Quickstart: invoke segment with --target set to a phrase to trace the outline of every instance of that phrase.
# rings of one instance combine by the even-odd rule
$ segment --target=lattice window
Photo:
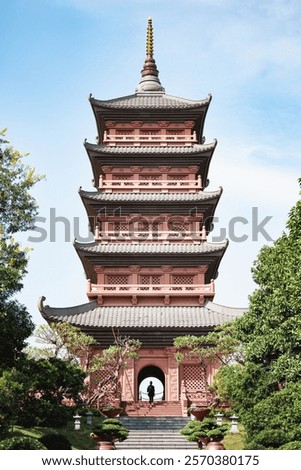
[[[154,131],[156,130],[150,131],[144,130],[146,131],[140,131],[140,135],[158,135],[160,131]]]
[[[138,222],[138,230],[141,231],[148,231],[149,229],[149,223],[147,222]]]
[[[92,404],[99,406],[99,403],[97,395],[93,400],[94,391],[97,390],[101,395],[101,400],[100,400],[102,404],[107,403],[111,403],[117,396],[121,392],[120,381],[116,382],[115,378],[111,379],[114,377],[114,370],[109,368],[105,368],[91,373],[90,378],[89,395],[92,400]]]
[[[194,391],[205,391],[207,390],[207,386],[205,372],[203,368],[201,366],[197,365],[185,365],[183,368],[184,381],[187,392]]]
[[[170,175],[169,180],[174,181],[182,181],[186,180],[187,176],[186,178],[186,175],[174,175],[176,176],[171,176]]]
[[[130,175],[114,175],[114,179],[120,181],[124,181],[131,180],[132,176]]]
[[[159,285],[161,282],[161,276],[159,275],[142,275],[140,278],[140,283],[143,285]]]
[[[138,222],[138,231],[137,236],[140,238],[147,238],[149,235],[149,233],[138,233],[141,232],[149,232],[149,223],[145,222]]]
[[[181,222],[173,222],[171,226],[171,230],[175,231],[184,232],[189,230],[189,224]]]
[[[117,130],[116,133],[116,135],[120,136],[125,135],[132,135],[133,133],[133,131],[129,130]]]
[[[183,131],[181,130],[168,130],[167,133],[167,135],[182,135],[183,133]]]
[[[128,280],[129,276],[125,275],[108,275],[107,278],[107,284],[112,285],[124,285],[128,284]]]
[[[92,378],[94,382],[99,382],[105,380],[109,377],[109,371],[104,369],[95,371],[91,374],[91,378]]]
[[[120,233],[118,232],[128,231],[128,225],[129,224],[125,223],[118,222],[114,224],[114,231]]]
[[[139,175],[139,179],[141,180],[150,181],[157,181],[161,178],[160,177],[159,175]]]
[[[192,275],[174,275],[173,278],[173,284],[178,285],[190,285],[194,284],[194,276]]]

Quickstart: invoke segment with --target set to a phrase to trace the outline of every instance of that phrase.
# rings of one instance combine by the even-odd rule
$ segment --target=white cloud
[[[233,144],[230,149],[220,148],[221,155],[218,159],[218,162],[213,161],[211,168],[211,178],[216,182],[219,178],[227,192],[234,200],[239,194],[239,205],[267,207],[276,211],[289,209],[291,205],[295,203],[298,193],[298,189],[297,178],[300,176],[296,168],[289,169],[282,165],[274,164],[274,162],[269,163],[266,159],[260,158],[260,153],[265,152],[272,160],[281,158],[281,150],[270,148],[261,145],[246,147]],[[282,160],[287,157],[282,154]],[[253,159],[254,154],[257,158]]]

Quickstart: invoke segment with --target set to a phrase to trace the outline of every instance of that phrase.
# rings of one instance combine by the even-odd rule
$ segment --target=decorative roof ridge
[[[237,316],[237,313],[241,313],[241,314],[245,313],[248,309],[247,307],[231,307],[213,302],[211,301],[207,301],[206,305],[204,306],[210,310],[213,310],[218,313],[224,314]]]
[[[156,153],[164,152],[173,154],[177,151],[191,153],[191,151],[199,152],[203,152],[217,148],[216,147],[218,142],[217,139],[213,139],[213,141],[207,144],[203,143],[203,144],[196,143],[191,146],[161,146],[163,147],[145,146],[140,147],[134,146],[126,146],[122,147],[110,146],[103,144],[95,144],[91,143],[86,140],[84,142],[84,146],[87,151],[91,150],[95,151],[99,153],[112,153],[117,152],[132,153],[146,153],[150,151]]]
[[[98,305],[97,300],[95,300],[81,304],[70,307],[51,307],[48,305],[44,305],[46,298],[45,296],[42,296],[38,298],[38,309],[42,316],[47,315],[51,310],[55,310],[56,312],[61,311],[62,314],[66,314],[66,312],[71,313],[69,314],[76,313],[83,313],[87,311],[87,309],[92,309],[97,308]]]
[[[73,246],[82,248],[89,247],[97,246],[98,244],[99,243],[95,241],[89,242],[80,242],[75,238],[73,241]]]

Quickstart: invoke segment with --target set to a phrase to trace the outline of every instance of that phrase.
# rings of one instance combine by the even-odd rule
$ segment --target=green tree
[[[176,357],[178,362],[181,363],[186,358],[198,358],[202,362],[205,358],[211,361],[218,362],[224,365],[233,362],[243,363],[244,362],[241,345],[236,336],[236,331],[233,323],[226,323],[215,328],[215,330],[203,336],[198,336],[190,335],[174,338],[174,346],[176,349]]]
[[[61,358],[71,364],[80,364],[83,370],[90,375],[89,386],[81,396],[83,402],[88,406],[96,404],[98,406],[109,403],[114,400],[120,391],[120,371],[126,367],[129,359],[137,359],[141,344],[139,340],[135,340],[128,337],[121,337],[115,334],[113,329],[114,343],[106,349],[100,350],[95,339],[84,333],[78,328],[66,322],[60,322],[42,326],[37,329],[36,334],[37,341],[45,347],[41,348],[31,347],[27,349],[30,357],[35,358]],[[97,372],[103,369],[106,373],[100,378]]]
[[[22,288],[22,280],[26,272],[28,260],[27,251],[23,249],[19,243],[12,238],[17,232],[29,230],[34,227],[34,223],[37,212],[37,205],[34,198],[30,194],[30,190],[42,177],[35,174],[35,170],[23,164],[23,160],[25,156],[10,146],[5,137],[5,131],[1,131],[0,136],[0,265],[0,330],[1,334],[0,353],[0,370],[14,365],[24,347],[26,338],[33,332],[33,324],[25,307],[12,297]]]
[[[301,200],[290,210],[286,230],[275,242],[272,246],[264,246],[261,250],[252,270],[257,287],[251,296],[248,312],[234,323],[235,337],[242,344],[245,362],[243,366],[222,367],[217,374],[219,390],[235,407],[240,414],[245,426],[247,439],[246,447],[262,448],[262,442],[266,441],[267,447],[280,446],[279,435],[284,436],[282,444],[286,443],[290,435],[293,440],[299,439],[299,435],[293,436],[293,430],[298,425],[299,413],[297,420],[295,411],[300,409],[301,364],[301,242]],[[262,433],[260,439],[255,440],[258,433]],[[274,420],[274,414],[282,418]],[[274,437],[277,428],[279,437]]]
[[[18,361],[18,368],[14,368],[4,371],[0,379],[0,416],[2,416],[4,424],[11,423],[17,423],[26,426],[58,426],[66,424],[69,417],[66,407],[62,405],[64,399],[70,400],[74,403],[81,402],[80,395],[84,388],[85,373],[77,366],[56,358],[34,360],[26,358]]]
[[[301,381],[301,307],[300,303],[301,293],[301,201],[299,200],[290,212],[286,230],[272,246],[264,246],[260,252],[253,268],[253,279],[258,286],[250,298],[249,311],[237,323],[237,332],[239,340],[243,342],[246,360],[256,364],[262,364],[269,376],[271,383],[277,387],[290,381]]]
[[[68,362],[76,364],[80,363],[84,371],[89,370],[93,354],[92,346],[97,344],[96,340],[91,336],[84,333],[78,328],[66,322],[60,322],[56,323],[52,323],[39,326],[35,333],[36,342],[42,344],[42,348],[33,347],[31,346],[26,349],[29,357],[38,358],[52,358],[50,357],[60,358]]]
[[[201,448],[206,445],[209,441],[222,440],[225,436],[229,429],[229,424],[217,425],[216,419],[210,418],[205,417],[202,421],[196,420],[190,421],[186,424],[184,428],[180,430],[180,433],[185,436],[186,440],[192,442],[197,442],[199,447]]]
[[[216,329],[206,335],[198,336],[190,335],[174,338],[174,345],[176,349],[176,360],[180,365],[185,359],[194,358],[198,359],[200,368],[206,376],[206,363],[211,361],[220,365],[226,365],[232,363],[244,364],[241,345],[236,336],[236,330],[233,323],[226,323],[215,328]],[[227,401],[228,394],[221,390],[215,378],[210,388],[207,383],[207,402],[209,407],[216,407],[220,401]],[[216,392],[219,387],[219,393]]]
[[[109,403],[120,394],[121,390],[120,385],[120,372],[127,367],[128,359],[138,359],[138,352],[141,346],[140,340],[135,340],[128,337],[122,337],[114,335],[115,343],[94,356],[90,371],[92,375],[92,379],[90,383],[90,389],[86,401],[87,405],[91,406]],[[96,382],[93,378],[93,372],[96,372],[100,370],[105,370],[106,374],[104,378],[100,379],[98,378]]]

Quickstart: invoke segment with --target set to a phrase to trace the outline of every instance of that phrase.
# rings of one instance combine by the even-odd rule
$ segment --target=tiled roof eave
[[[217,144],[217,139],[212,142],[207,144],[194,144],[190,146],[124,146],[120,145],[116,146],[110,146],[102,144],[94,144],[87,142],[84,143],[87,152],[91,151],[95,153],[95,154],[104,155],[110,154],[115,155],[125,154],[130,155],[148,154],[167,155],[171,155],[178,154],[189,155],[193,154],[195,155],[202,154],[206,152],[213,152]]]
[[[103,109],[118,110],[122,109],[126,110],[130,109],[131,110],[135,109],[144,110],[142,109],[151,110],[151,109],[158,110],[173,109],[194,110],[198,110],[208,107],[211,100],[211,95],[202,100],[191,100],[162,93],[136,93],[138,94],[129,95],[109,100],[98,100],[91,96],[90,99],[91,106],[95,109]]]
[[[74,307],[64,308],[54,308],[44,305],[44,297],[40,299],[39,308],[44,318],[48,321],[65,321],[83,328],[110,328],[114,327],[127,328],[140,328],[147,329],[158,328],[162,329],[167,328],[210,328],[234,320],[244,314],[245,309],[235,309],[223,306],[223,311],[212,302],[208,302],[206,306],[202,307],[174,306],[165,306],[161,307],[157,306],[118,306],[98,306],[92,302]]]
[[[228,240],[223,241],[225,242],[218,243],[203,242],[199,244],[177,243],[168,244],[150,243],[145,244],[141,243],[134,244],[118,243],[104,245],[96,242],[88,243],[80,243],[75,240],[74,245],[78,253],[104,254],[115,255],[113,254],[126,255],[132,254],[141,255],[162,255],[160,254],[173,255],[182,254],[186,256],[189,255],[195,256],[203,253],[212,254],[224,253],[228,245]]]
[[[82,198],[90,201],[109,202],[147,202],[151,203],[156,202],[186,202],[197,203],[215,200],[221,196],[222,192],[222,188],[220,186],[219,190],[210,192],[205,191],[201,191],[194,193],[153,193],[107,193],[95,191],[91,192],[89,191],[85,191],[80,188],[79,193]]]

